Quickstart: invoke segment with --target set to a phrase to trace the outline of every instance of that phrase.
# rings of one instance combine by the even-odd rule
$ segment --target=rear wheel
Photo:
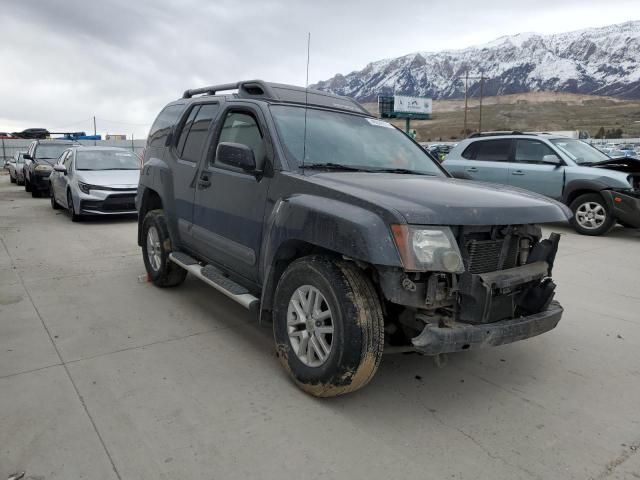
[[[150,280],[157,286],[162,287],[170,287],[180,285],[185,279],[188,272],[169,260],[169,255],[172,250],[172,245],[163,211],[158,209],[150,211],[146,214],[142,224],[143,234],[143,241],[142,250],[145,267]]]
[[[353,264],[320,256],[309,256],[295,261],[286,270],[278,283],[275,295],[273,318],[274,322],[274,334],[278,356],[282,364],[300,388],[309,394],[320,397],[330,397],[353,392],[367,385],[377,370],[382,356],[384,337],[384,321],[378,296],[369,278]]]
[[[570,208],[574,215],[571,221],[572,225],[577,232],[584,235],[596,236],[606,234],[615,224],[615,220],[602,196],[597,193],[584,194],[578,197],[571,203]]]

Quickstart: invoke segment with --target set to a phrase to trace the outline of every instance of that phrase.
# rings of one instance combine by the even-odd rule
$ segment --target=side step
[[[183,252],[173,252],[169,254],[169,259],[187,271],[244,307],[252,311],[257,311],[259,304],[259,299],[249,293],[247,289],[228,278],[218,269],[211,265],[201,266],[199,262]]]

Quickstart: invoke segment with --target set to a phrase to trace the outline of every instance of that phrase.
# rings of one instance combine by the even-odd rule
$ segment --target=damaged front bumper
[[[506,344],[536,336],[551,330],[556,327],[563,313],[563,309],[558,302],[552,301],[546,310],[528,316],[485,324],[470,324],[454,322],[445,326],[440,326],[436,324],[427,324],[419,335],[410,341],[418,352],[428,355],[434,355]]]

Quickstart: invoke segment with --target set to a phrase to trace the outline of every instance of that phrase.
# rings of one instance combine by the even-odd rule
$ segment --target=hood
[[[559,202],[531,192],[506,186],[473,181],[417,175],[355,172],[331,172],[314,174],[308,180],[383,207],[392,208],[403,216],[409,224],[436,225],[497,225],[542,223],[567,221],[572,215],[569,209]]]
[[[76,171],[79,181],[89,184],[109,187],[137,189],[139,180],[140,171],[136,169],[137,170],[116,170]]]
[[[631,157],[623,157],[619,158],[614,158],[589,166],[593,168],[603,168],[622,172],[631,173],[640,173],[640,159]]]

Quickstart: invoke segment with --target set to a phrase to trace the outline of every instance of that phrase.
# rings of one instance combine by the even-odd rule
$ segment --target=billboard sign
[[[417,97],[394,95],[394,112],[403,113],[413,113],[418,114],[431,115],[432,111],[432,98]]]

